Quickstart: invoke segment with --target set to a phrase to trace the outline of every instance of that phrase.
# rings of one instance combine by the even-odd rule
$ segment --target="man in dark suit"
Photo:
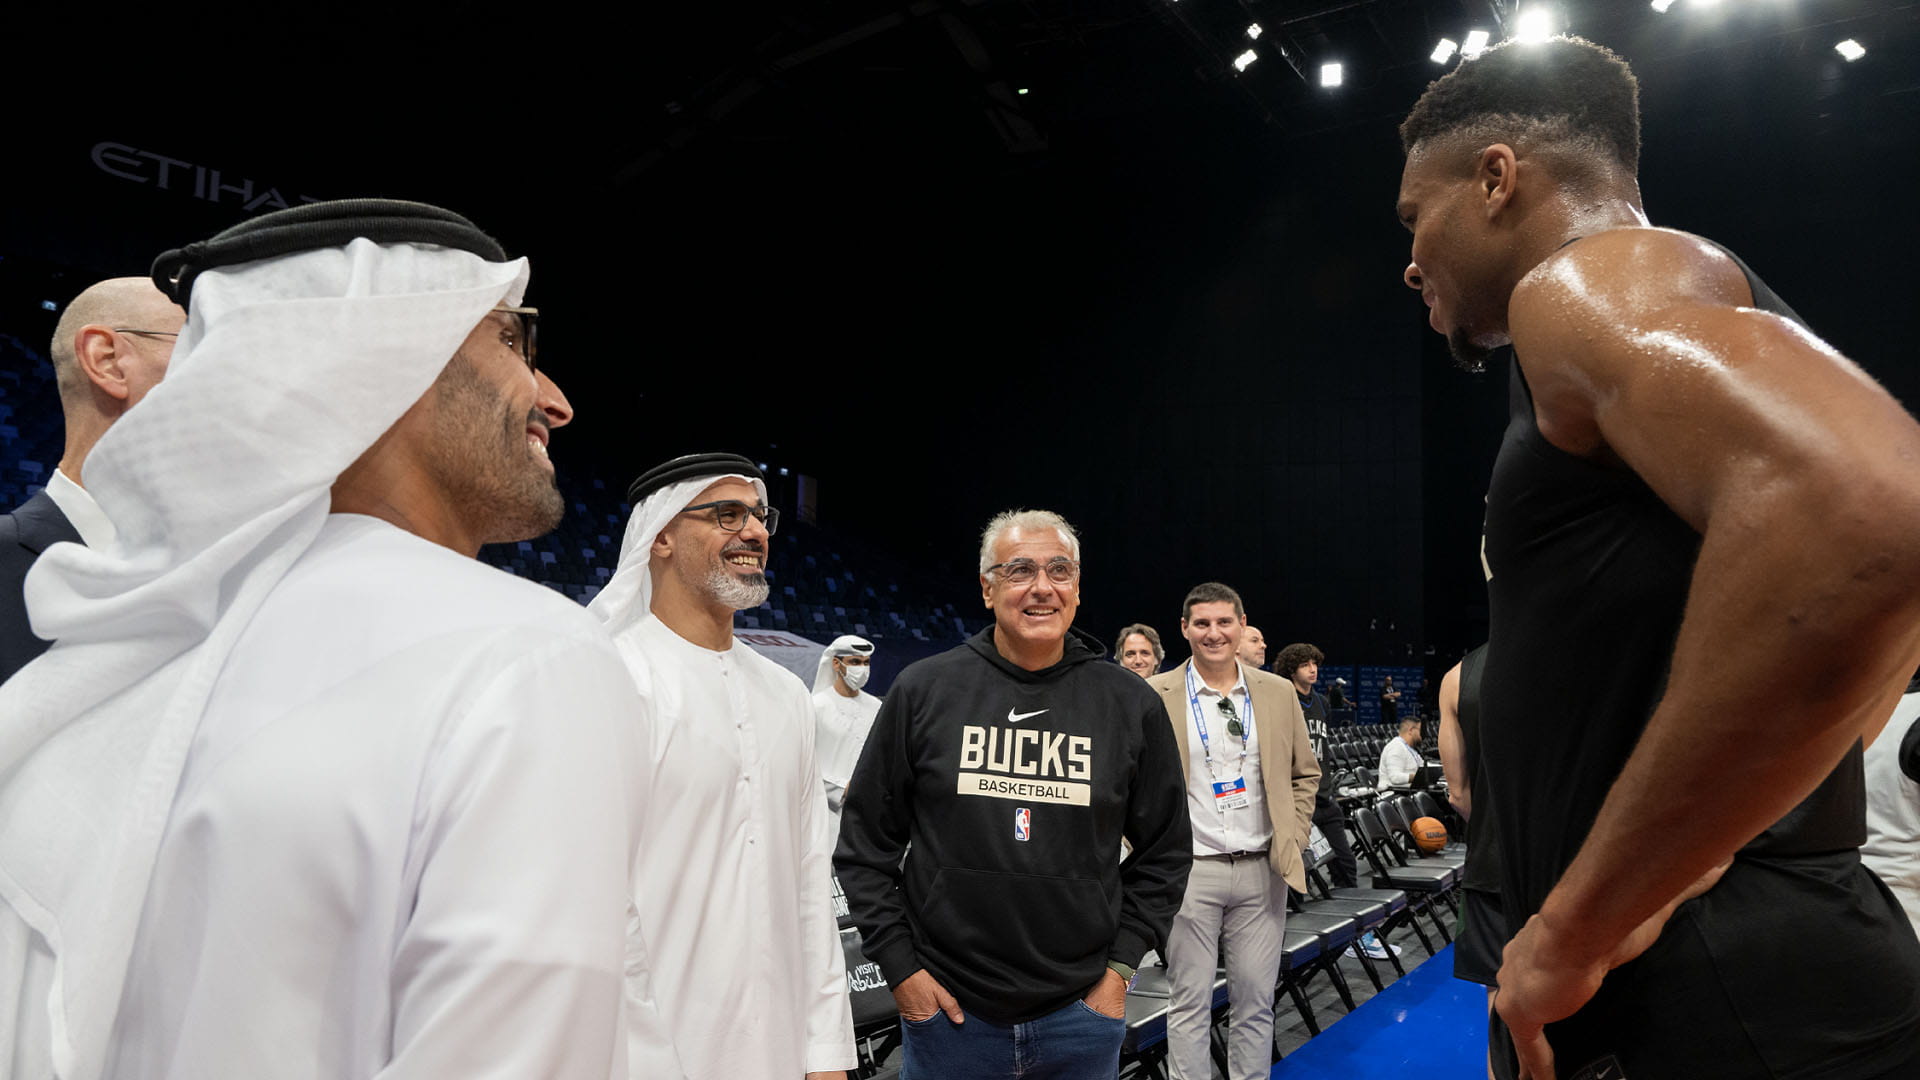
[[[1269,1075],[1272,1059],[1273,1000],[1280,965],[1288,888],[1306,889],[1303,856],[1321,774],[1298,699],[1287,679],[1260,671],[1238,655],[1247,627],[1241,597],[1225,584],[1207,583],[1194,587],[1184,601],[1181,628],[1193,649],[1190,661],[1147,681],[1160,694],[1174,729],[1193,837],[1193,862],[1180,911],[1175,918],[1166,954],[1171,992],[1166,1034],[1173,1077],[1204,1078],[1212,1076],[1208,1042],[1214,977],[1223,937],[1233,1021],[1228,1038],[1228,1080],[1253,1080]]]
[[[24,578],[41,553],[52,544],[71,541],[97,547],[113,540],[113,527],[81,485],[84,460],[112,424],[163,378],[185,315],[146,278],[108,279],[89,287],[71,302],[57,324],[50,350],[65,423],[64,454],[45,488],[0,520],[0,682],[45,650],[49,643],[32,634],[23,593]]]

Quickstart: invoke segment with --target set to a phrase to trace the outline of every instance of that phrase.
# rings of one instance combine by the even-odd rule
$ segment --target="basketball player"
[[[1920,426],[1873,381],[1816,336],[1737,258],[1710,240],[1648,225],[1637,183],[1637,84],[1625,63],[1597,45],[1565,38],[1493,48],[1429,87],[1403,125],[1404,167],[1397,212],[1414,237],[1405,275],[1460,361],[1478,367],[1495,348],[1512,345],[1512,416],[1491,482],[1486,522],[1491,624],[1480,741],[1503,854],[1502,897],[1516,935],[1505,950],[1496,1003],[1524,1077],[1909,1076],[1920,1039],[1920,948],[1856,853],[1863,836],[1859,734],[1889,713],[1920,650]]]

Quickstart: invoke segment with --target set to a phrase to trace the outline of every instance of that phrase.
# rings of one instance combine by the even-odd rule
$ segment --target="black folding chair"
[[[850,1001],[858,1063],[852,1074],[855,1080],[869,1080],[879,1074],[885,1061],[900,1045],[902,1039],[896,1002],[888,985],[877,964],[865,957],[861,950],[861,937],[856,927],[846,927],[840,933],[850,993]]]
[[[1435,909],[1436,903],[1445,902],[1451,913],[1457,914],[1450,893],[1458,882],[1458,868],[1435,865],[1410,865],[1374,810],[1362,807],[1353,814],[1360,841],[1355,850],[1362,853],[1372,871],[1373,887],[1402,889],[1408,894],[1410,915],[1426,914],[1444,941],[1451,943],[1451,934]],[[1407,921],[1431,956],[1438,953],[1414,917]]]
[[[1405,921],[1407,897],[1403,890],[1353,888],[1337,890],[1344,895],[1336,897],[1329,893],[1326,883],[1318,871],[1319,857],[1312,843],[1305,854],[1309,893],[1304,897],[1289,891],[1289,910],[1305,915],[1350,917],[1354,922],[1357,937],[1371,932],[1380,938]],[[1376,992],[1384,988],[1372,959],[1363,949],[1355,948],[1351,950],[1359,960]],[[1387,956],[1398,976],[1406,973],[1397,958],[1389,948]],[[1319,826],[1312,826],[1312,832],[1319,833]]]
[[[1465,845],[1452,840],[1438,852],[1429,853],[1420,848],[1412,830],[1412,820],[1425,815],[1419,813],[1417,803],[1409,797],[1402,795],[1380,801],[1376,806],[1389,830],[1398,839],[1402,851],[1409,862],[1417,865],[1420,861],[1429,860],[1436,864],[1463,868],[1466,856]]]

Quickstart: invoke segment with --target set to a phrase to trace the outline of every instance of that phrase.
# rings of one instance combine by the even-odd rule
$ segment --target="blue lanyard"
[[[1198,685],[1191,661],[1187,670],[1187,687],[1189,691],[1190,706],[1203,747],[1203,754],[1210,776],[1214,773],[1214,760],[1211,754],[1209,734],[1204,714],[1198,703]],[[1250,691],[1243,683],[1242,689],[1246,715],[1243,721],[1245,734],[1242,738],[1239,761],[1244,774],[1244,764],[1253,735],[1253,708],[1251,704]],[[1230,690],[1222,699],[1230,700]]]

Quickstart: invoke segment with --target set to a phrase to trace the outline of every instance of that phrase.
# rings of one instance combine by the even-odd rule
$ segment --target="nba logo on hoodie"
[[[1016,809],[1014,816],[1014,827],[1015,839],[1019,841],[1028,841],[1030,837],[1030,810],[1024,806]]]

